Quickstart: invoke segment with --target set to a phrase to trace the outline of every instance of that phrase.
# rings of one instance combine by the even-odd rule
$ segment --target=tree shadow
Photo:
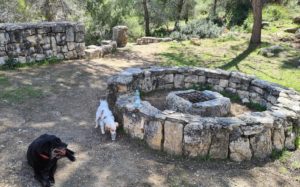
[[[246,58],[254,51],[258,48],[258,45],[250,45],[248,48],[239,55],[226,64],[223,65],[219,67],[219,68],[227,70],[233,67],[236,67],[237,70],[239,70],[238,64],[243,60]]]

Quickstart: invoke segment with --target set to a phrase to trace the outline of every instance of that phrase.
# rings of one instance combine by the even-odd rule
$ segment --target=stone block
[[[66,28],[66,41],[69,42],[74,42],[75,36],[74,28],[73,27],[70,27]]]
[[[183,141],[183,127],[184,127],[182,123],[177,122],[165,121],[164,128],[164,151],[165,151],[170,154],[181,155],[182,155]]]
[[[180,74],[175,74],[174,79],[174,87],[177,88],[183,88],[184,86],[184,75]]]
[[[229,145],[230,155],[230,159],[234,161],[240,162],[246,160],[251,160],[252,156],[249,139],[244,137],[240,137],[235,140],[231,141]]]
[[[145,134],[144,137],[149,146],[153,149],[158,150],[162,150],[163,132],[163,125],[162,121],[157,120],[153,120],[146,123],[145,124],[145,131],[144,129]]]
[[[139,139],[144,139],[144,132],[145,118],[143,117],[137,113],[131,112],[127,112],[123,114],[123,127],[126,133],[130,135],[131,137]]]
[[[113,35],[112,40],[117,42],[117,46],[120,47],[125,47],[127,44],[128,36],[127,31],[128,33],[128,27],[124,26],[115,26],[113,29]]]
[[[209,153],[209,157],[215,159],[225,159],[228,157],[229,143],[229,131],[225,129],[213,129],[212,134],[212,139],[210,148]]]
[[[188,75],[186,76],[185,77],[184,82],[189,83],[196,83],[194,84],[198,83],[198,76],[196,75]]]
[[[259,158],[262,159],[267,157],[271,155],[272,151],[272,145],[271,134],[271,130],[269,129],[265,129],[264,131],[259,134],[256,135],[252,137],[250,137],[250,144],[252,149],[253,155],[255,158]]]
[[[284,148],[285,144],[285,139],[284,128],[282,127],[278,128],[277,128],[273,130],[272,140],[273,146],[274,149],[277,150],[281,151]]]
[[[210,129],[205,129],[201,123],[193,123],[186,125],[184,128],[184,155],[194,157],[198,156],[200,157],[204,157],[208,156],[209,150],[211,143],[211,133]]]

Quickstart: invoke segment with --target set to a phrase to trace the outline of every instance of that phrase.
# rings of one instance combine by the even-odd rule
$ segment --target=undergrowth
[[[36,61],[25,63],[20,63],[17,59],[13,58],[8,58],[2,66],[0,66],[0,70],[13,70],[24,67],[31,67],[45,65],[60,63],[63,60],[58,58],[54,56],[53,56],[40,61]]]

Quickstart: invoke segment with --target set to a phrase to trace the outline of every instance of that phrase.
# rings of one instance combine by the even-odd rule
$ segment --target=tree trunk
[[[214,0],[213,9],[213,16],[216,16],[216,12],[217,4],[217,0]]]
[[[179,28],[179,23],[181,15],[181,14],[183,7],[183,6],[185,2],[184,0],[178,0],[177,7],[176,5],[177,10],[175,20],[174,30],[179,30],[180,26]]]
[[[144,16],[145,31],[145,35],[148,36],[150,36],[150,22],[149,18],[148,5],[147,1],[149,0],[143,0]]]
[[[261,43],[261,37],[262,19],[262,0],[251,0],[251,2],[253,10],[254,21],[252,30],[252,34],[250,42],[250,45],[255,44],[253,45],[257,45]]]
[[[54,20],[54,16],[52,10],[51,0],[45,0],[44,5],[43,4],[44,8],[45,13],[44,14],[46,21],[52,21]]]

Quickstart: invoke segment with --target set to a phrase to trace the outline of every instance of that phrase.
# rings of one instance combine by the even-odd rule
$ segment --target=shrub
[[[215,38],[221,35],[223,28],[218,26],[211,21],[206,19],[202,19],[200,20],[196,20],[191,22],[184,27],[179,31],[172,32],[171,35],[171,36],[173,39],[182,40],[193,38],[195,37],[200,38]]]
[[[8,58],[2,66],[1,69],[6,70],[12,70],[17,68],[20,67],[21,63],[14,58]]]
[[[288,10],[284,7],[279,5],[273,4],[271,5],[265,6],[263,10],[263,19],[267,21],[276,21],[282,19],[286,19],[288,17],[287,12],[288,14]]]
[[[227,3],[225,8],[226,10],[226,20],[227,26],[231,27],[235,25],[241,25],[243,24],[245,19],[247,18],[249,11],[251,11],[251,4],[249,0],[232,0],[228,2]]]

